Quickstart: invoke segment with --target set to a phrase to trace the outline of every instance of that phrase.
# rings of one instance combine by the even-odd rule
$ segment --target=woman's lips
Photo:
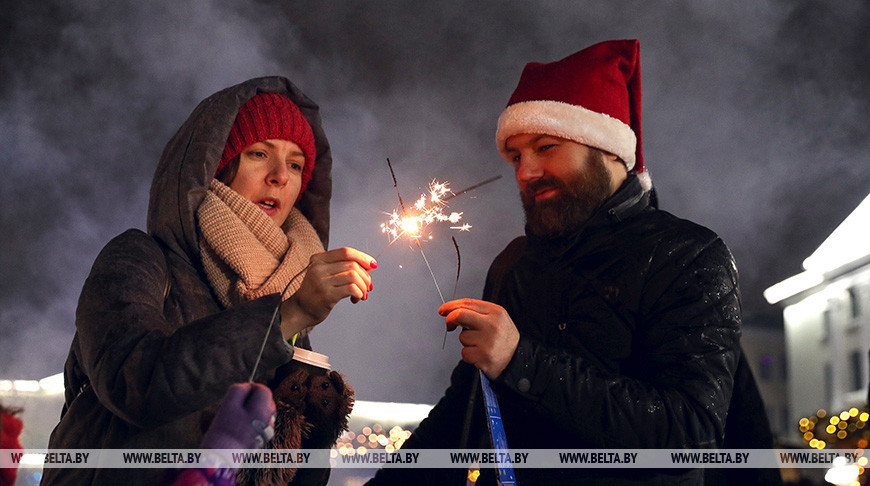
[[[257,204],[267,215],[271,216],[277,213],[280,208],[280,201],[274,199],[268,198],[258,202]]]

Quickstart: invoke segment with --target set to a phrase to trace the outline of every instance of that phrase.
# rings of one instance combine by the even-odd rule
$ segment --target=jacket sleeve
[[[113,239],[99,254],[84,285],[76,313],[78,356],[82,368],[101,403],[118,416],[139,427],[153,426],[168,422],[217,402],[231,383],[248,381],[280,297],[274,294],[180,325],[164,318],[164,295],[168,278],[166,259],[155,241],[141,231],[131,230]],[[289,360],[293,354],[276,326],[271,331],[263,353],[260,374]]]
[[[716,446],[721,441],[739,353],[740,308],[735,267],[730,253],[720,239],[677,251],[663,251],[648,270],[640,302],[633,344],[635,357],[640,366],[629,374],[608,372],[580,354],[548,348],[541,343],[522,335],[512,360],[496,381],[527,401],[543,415],[553,417],[585,442],[599,447],[622,448],[688,448]]]
[[[471,394],[471,387],[477,383],[472,379],[477,372],[476,368],[461,361],[451,374],[451,382],[444,395],[403,445],[402,451],[412,451],[418,449],[451,449],[459,447],[464,428],[473,424],[466,422],[466,411],[470,408],[482,413],[479,405],[470,407],[469,397],[480,399],[477,393]],[[381,468],[366,486],[399,485],[430,485],[463,484],[467,473],[466,469],[458,468],[424,469],[416,468]],[[466,444],[465,447],[473,448],[476,446]],[[473,432],[468,437],[475,438]],[[473,426],[478,424],[475,420]]]

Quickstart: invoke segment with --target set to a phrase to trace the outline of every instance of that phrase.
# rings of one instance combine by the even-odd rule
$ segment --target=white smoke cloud
[[[494,151],[494,124],[527,61],[554,61],[601,39],[640,38],[644,93],[644,154],[665,209],[705,224],[722,235],[737,257],[748,312],[766,312],[760,294],[764,287],[799,270],[799,263],[870,190],[870,175],[862,162],[868,147],[867,92],[859,87],[870,73],[864,30],[870,17],[865,1],[849,0],[833,6],[815,0],[754,2],[749,16],[744,5],[710,1],[660,4],[623,0],[590,7],[573,2],[467,2],[461,5],[352,2],[345,4],[187,0],[178,2],[102,2],[87,4],[9,2],[0,59],[5,77],[0,85],[0,158],[4,280],[0,284],[0,349],[19,350],[0,365],[0,376],[37,378],[60,371],[72,336],[74,303],[93,258],[107,240],[130,226],[143,227],[151,174],[164,144],[199,100],[215,91],[248,78],[269,74],[286,75],[320,105],[335,159],[332,243],[376,253],[386,243],[377,226],[397,202],[385,158],[391,158],[404,194],[410,199],[433,178],[447,179],[458,189],[500,173],[504,178],[456,202],[474,228],[459,237],[463,264],[458,295],[479,297],[485,272],[494,255],[522,229],[522,217],[511,172]],[[459,353],[454,335],[442,352],[443,321],[434,313],[440,301],[418,251],[398,244],[381,256],[370,301],[354,305],[342,302],[312,338],[354,385],[360,398],[435,402]],[[456,256],[447,232],[425,247],[441,287],[452,293]]]

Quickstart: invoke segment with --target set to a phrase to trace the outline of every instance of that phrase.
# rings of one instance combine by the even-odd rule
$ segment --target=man
[[[736,268],[729,250],[714,232],[655,208],[651,203],[651,182],[644,170],[641,146],[641,90],[638,40],[622,40],[599,43],[554,63],[529,63],[497,125],[497,151],[513,166],[526,217],[526,236],[514,240],[495,260],[488,273],[483,300],[461,299],[448,302],[439,309],[449,330],[461,327],[462,361],[455,369],[447,392],[403,448],[491,448],[476,378],[478,368],[489,378],[498,400],[510,449],[575,449],[708,448],[721,446],[739,353],[740,313]],[[518,484],[703,484],[702,470],[514,468]],[[461,484],[465,470],[413,471],[381,470],[371,484]],[[478,484],[484,484],[492,469],[484,469]]]

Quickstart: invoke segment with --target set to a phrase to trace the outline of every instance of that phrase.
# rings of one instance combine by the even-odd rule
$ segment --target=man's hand
[[[344,247],[313,255],[300,288],[288,299],[281,304],[281,325],[283,337],[287,339],[306,328],[319,324],[326,318],[338,301],[348,296],[354,304],[367,299],[369,291],[373,288],[370,273],[378,265],[371,256],[352,248]]]
[[[464,347],[462,351],[463,360],[479,368],[491,379],[498,377],[510,361],[517,347],[519,340],[519,332],[505,309],[498,305],[485,301],[470,299],[457,299],[444,304],[438,309],[439,314],[446,317],[446,325],[448,332],[458,327],[463,327],[458,340]]]

